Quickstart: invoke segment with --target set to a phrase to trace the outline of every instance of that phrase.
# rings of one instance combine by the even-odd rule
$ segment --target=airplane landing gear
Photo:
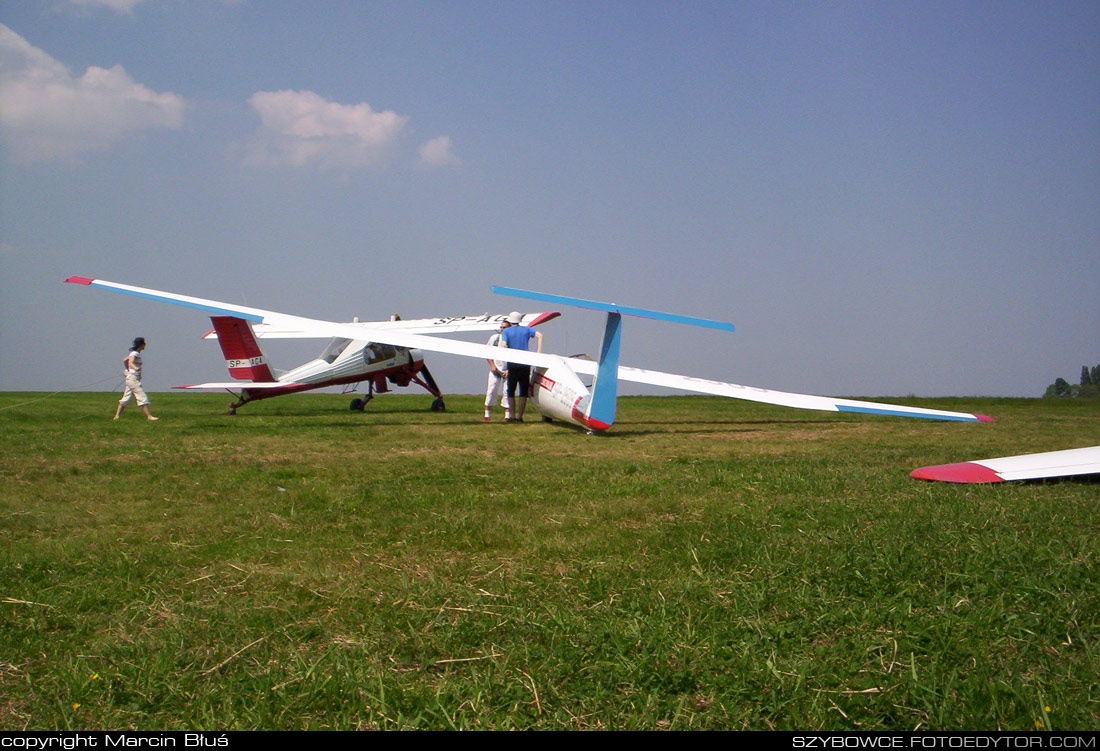
[[[237,411],[236,410],[237,404],[231,402],[228,406],[227,410],[225,414],[228,415],[236,415]]]
[[[365,410],[366,405],[373,397],[372,395],[368,395],[362,398],[354,398],[350,404],[349,409],[353,411],[359,411],[361,412]]]
[[[436,412],[446,412],[446,407],[444,401],[441,396],[433,400],[431,407],[431,411]]]

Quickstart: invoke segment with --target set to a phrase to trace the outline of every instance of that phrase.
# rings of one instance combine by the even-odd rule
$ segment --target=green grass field
[[[906,403],[991,414],[994,424],[967,424],[797,411],[705,397],[624,398],[612,432],[598,436],[551,424],[481,424],[479,397],[448,396],[449,413],[430,413],[426,396],[382,395],[359,415],[339,395],[302,395],[249,405],[236,418],[221,415],[227,399],[218,395],[153,394],[154,424],[131,408],[119,423],[110,420],[118,394],[3,394],[0,403],[0,729],[353,729],[357,728],[722,729],[1100,729],[1100,482],[1081,480],[977,486],[919,482],[907,476],[917,466],[1100,444],[1100,406],[1096,402],[1007,399],[907,399]]]

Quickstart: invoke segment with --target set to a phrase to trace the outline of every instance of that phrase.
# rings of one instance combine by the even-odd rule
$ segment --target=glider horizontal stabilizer
[[[1100,473],[1100,446],[1038,453],[918,468],[911,473],[912,478],[957,483],[989,483],[1009,481],[1065,477]]]
[[[498,286],[489,287],[494,293],[595,310],[647,318],[728,331],[735,331],[733,324],[714,320],[661,312],[647,309],[600,302],[571,297]]]

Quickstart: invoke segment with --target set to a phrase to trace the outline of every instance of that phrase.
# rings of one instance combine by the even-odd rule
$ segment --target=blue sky
[[[209,324],[200,314],[60,283],[77,274],[335,320],[508,311],[524,304],[489,293],[492,283],[731,321],[739,329],[730,335],[630,319],[624,333],[624,363],[774,389],[833,395],[1039,395],[1057,375],[1076,381],[1081,365],[1100,363],[1100,5],[1094,2],[407,2],[236,0],[21,0],[0,6],[0,390],[73,390],[114,377],[132,336],[146,335],[148,389],[226,377],[217,345],[197,339]],[[545,329],[547,350],[568,354],[596,349],[602,325],[595,313],[569,311]],[[482,364],[438,355],[428,361],[445,391],[471,393],[483,388]],[[275,367],[289,367],[322,347],[315,343],[270,348]]]

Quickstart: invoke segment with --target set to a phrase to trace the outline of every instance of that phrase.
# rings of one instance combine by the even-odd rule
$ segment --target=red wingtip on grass
[[[952,464],[932,466],[919,468],[910,473],[911,478],[957,483],[991,483],[1004,481],[998,474],[983,465],[971,462],[965,462]]]

